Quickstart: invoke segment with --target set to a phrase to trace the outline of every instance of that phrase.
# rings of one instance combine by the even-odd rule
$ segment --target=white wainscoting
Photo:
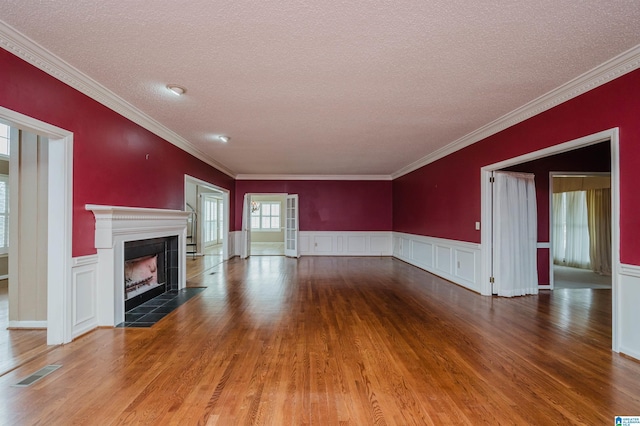
[[[392,256],[392,232],[388,231],[299,231],[299,252],[301,256],[307,255],[310,256]],[[232,256],[240,256],[241,239],[242,235],[241,231],[230,232],[230,241],[234,242],[233,246],[234,250],[230,252]]]
[[[229,231],[229,246],[228,244],[229,258],[241,255],[240,251],[242,239],[242,231]]]
[[[640,321],[640,266],[624,264],[620,264],[618,279],[618,291],[616,296],[618,303],[619,345],[619,351],[636,359],[640,359],[640,332],[638,328]]]
[[[299,249],[300,255],[317,256],[392,256],[392,232],[388,231],[299,231]]]
[[[480,244],[403,233],[393,232],[393,256],[399,259],[474,291],[479,292],[481,288],[480,283],[481,264],[480,257]]]
[[[229,232],[228,236],[227,245],[228,254],[229,258],[234,257],[236,248],[237,247],[235,233],[237,232]],[[223,259],[226,260],[228,259]]]
[[[75,338],[92,330],[98,327],[97,304],[97,282],[98,254],[73,258],[72,271],[72,338]]]

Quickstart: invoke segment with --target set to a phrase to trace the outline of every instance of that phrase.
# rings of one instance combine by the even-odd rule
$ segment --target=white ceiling
[[[53,1],[0,0],[0,19],[184,139],[233,174],[340,175],[390,175],[584,73],[640,43],[640,7],[638,0],[528,1],[499,0],[471,2],[467,0],[351,1],[340,0],[258,1],[166,0],[113,2],[101,0]],[[178,98],[164,89],[169,82],[187,87],[186,95]],[[211,135],[228,134],[232,140],[224,145]]]

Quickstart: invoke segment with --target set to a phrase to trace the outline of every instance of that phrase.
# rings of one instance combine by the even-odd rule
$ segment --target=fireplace
[[[114,206],[86,205],[87,210],[93,211],[96,220],[95,237],[95,244],[98,254],[98,266],[97,309],[99,326],[116,326],[124,321],[124,312],[166,291],[183,289],[186,284],[186,238],[188,213],[184,211]]]
[[[125,312],[167,291],[178,289],[178,256],[177,235],[167,237],[124,242],[124,290]]]

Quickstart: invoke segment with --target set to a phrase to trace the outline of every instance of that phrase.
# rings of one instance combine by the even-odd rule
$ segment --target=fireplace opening
[[[178,284],[178,261],[177,250],[178,240],[177,236],[124,242],[124,290],[125,312],[130,310],[143,303],[170,290],[177,290]]]

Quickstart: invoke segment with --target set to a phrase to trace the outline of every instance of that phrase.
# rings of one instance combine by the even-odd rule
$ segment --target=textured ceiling
[[[172,0],[107,2],[102,0],[50,1],[0,0],[0,19],[171,130],[235,174],[389,175],[538,97],[640,43],[640,8],[637,0],[527,1],[500,0],[471,2],[467,0],[355,1],[221,1],[203,0],[180,2]],[[185,96],[177,97],[166,92],[165,85],[172,82],[188,88]],[[227,145],[215,140],[215,134],[228,134],[232,139]]]

